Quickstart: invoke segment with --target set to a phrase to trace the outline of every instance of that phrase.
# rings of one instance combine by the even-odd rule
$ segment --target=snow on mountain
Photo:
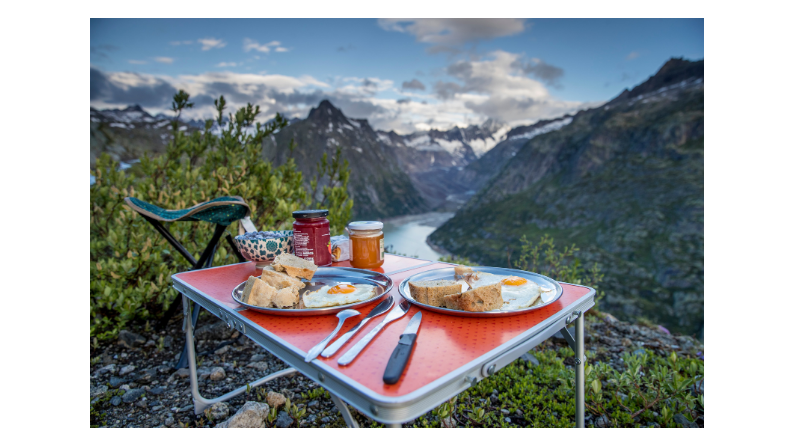
[[[523,133],[511,135],[510,134],[509,139],[524,139],[528,140],[545,133],[559,129],[571,123],[573,119],[570,115],[561,119],[551,121],[546,124],[536,127],[532,126]]]

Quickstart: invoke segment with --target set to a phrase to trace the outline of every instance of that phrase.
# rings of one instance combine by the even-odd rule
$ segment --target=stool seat
[[[228,226],[235,221],[242,219],[250,215],[250,208],[243,198],[238,196],[224,196],[207,201],[186,209],[178,210],[168,210],[133,197],[128,197],[124,199],[127,205],[137,212],[154,220],[163,222],[184,221],[203,221]]]

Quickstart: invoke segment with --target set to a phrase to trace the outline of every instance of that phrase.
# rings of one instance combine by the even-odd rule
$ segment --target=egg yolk
[[[328,290],[328,294],[348,294],[353,292],[357,289],[353,286],[348,284],[341,284],[333,287]]]
[[[503,279],[502,282],[503,285],[514,286],[519,286],[523,285],[527,283],[527,279],[519,277],[514,276],[510,276],[510,277]]]

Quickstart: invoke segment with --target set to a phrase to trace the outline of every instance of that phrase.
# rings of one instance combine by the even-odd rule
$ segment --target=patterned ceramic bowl
[[[293,253],[293,231],[274,231],[279,237],[263,239],[246,239],[241,235],[235,237],[238,248],[243,256],[250,261],[256,262],[256,266],[259,270],[274,260],[277,255],[284,253]]]

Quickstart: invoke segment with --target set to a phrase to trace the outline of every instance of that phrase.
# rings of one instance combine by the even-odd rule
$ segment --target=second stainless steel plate
[[[245,281],[234,288],[231,294],[234,301],[247,308],[261,313],[288,316],[305,316],[333,314],[342,310],[350,308],[356,308],[367,305],[380,299],[392,289],[393,285],[391,278],[384,274],[368,270],[342,267],[319,267],[310,282],[305,280],[306,287],[300,290],[301,297],[307,291],[314,291],[326,285],[346,284],[366,284],[375,286],[375,295],[363,301],[349,304],[331,307],[295,309],[266,308],[248,304],[241,300],[242,293],[245,286]]]
[[[436,280],[455,280],[454,268],[450,267],[421,272],[410,277],[401,282],[398,288],[401,295],[412,304],[440,313],[466,317],[499,317],[516,315],[536,310],[551,304],[560,298],[563,291],[561,285],[556,281],[540,274],[520,270],[492,267],[471,267],[476,271],[505,276],[519,276],[535,282],[541,287],[554,290],[556,293],[550,293],[540,305],[514,310],[495,310],[484,312],[474,312],[437,307],[419,302],[412,298],[408,282],[413,281]]]

